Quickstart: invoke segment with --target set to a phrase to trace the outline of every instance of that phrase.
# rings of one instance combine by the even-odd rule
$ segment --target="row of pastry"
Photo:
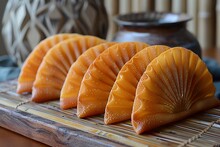
[[[83,118],[101,114],[104,114],[104,118],[105,124],[111,124],[131,119],[135,132],[139,134],[169,123],[180,120],[188,116],[196,113],[219,105],[220,103],[214,96],[215,90],[213,83],[212,77],[203,61],[195,54],[191,51],[181,47],[176,47],[172,48],[162,45],[149,46],[148,44],[140,42],[122,42],[124,43],[109,42],[93,36],[84,36],[76,34],[59,34],[50,37],[39,43],[25,61],[18,79],[17,93],[21,94],[29,92],[32,92],[32,101],[40,103],[43,102],[60,99],[60,105],[61,109],[67,109],[77,107],[77,117]]]

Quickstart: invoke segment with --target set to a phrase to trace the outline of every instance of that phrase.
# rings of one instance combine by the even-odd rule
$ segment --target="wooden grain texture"
[[[16,80],[4,83],[0,83],[0,126],[11,130],[33,139],[52,146],[147,146],[145,145],[154,146],[176,146],[182,144],[200,133],[210,125],[213,124],[206,132],[194,140],[187,144],[187,146],[211,146],[220,144],[220,123],[216,121],[220,119],[220,108],[215,108],[205,112],[197,114],[192,117],[185,120],[168,125],[142,135],[136,135],[133,130],[130,121],[120,123],[113,125],[104,125],[103,120],[103,115],[82,119],[76,118],[76,109],[64,110],[60,110],[58,101],[54,101],[42,104],[38,104],[31,102],[18,106],[19,103],[26,101],[30,98],[30,95],[19,95],[15,93],[16,85]]]
[[[21,134],[25,136],[46,144],[52,146],[106,146],[110,146],[121,145],[108,140],[93,135],[74,128],[69,128],[71,127],[64,126],[56,122],[28,113],[21,111],[2,105],[0,105],[0,111],[1,117],[0,122],[1,126],[10,130]]]
[[[2,127],[0,127],[0,141],[1,147],[48,147],[48,145],[42,143],[26,137],[17,133],[13,131],[11,131]]]

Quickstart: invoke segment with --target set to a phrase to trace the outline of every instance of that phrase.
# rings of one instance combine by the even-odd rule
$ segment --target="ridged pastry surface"
[[[39,68],[36,76],[36,80],[34,82],[32,96],[32,101],[39,102],[43,102],[60,98],[60,92],[67,74],[69,69],[71,66],[81,54],[91,47],[92,47],[101,43],[104,43],[105,41],[96,37],[90,36],[84,36],[74,39],[69,39],[62,42],[53,47],[46,55],[43,60]]]
[[[117,75],[119,71],[125,63],[129,60],[138,52],[144,48],[148,46],[147,44],[138,42],[125,42],[123,43],[119,43],[115,45],[112,46],[99,55],[90,66],[85,75],[81,83],[81,85],[78,97],[77,108],[77,115],[81,118],[89,116],[96,115],[104,113],[106,104],[108,99],[109,93],[116,79]]]
[[[60,103],[60,107],[63,109],[67,109],[78,106],[77,105],[77,101],[78,93],[80,88],[81,82],[84,76],[84,75],[89,67],[97,57],[100,54],[105,50],[116,43],[110,42],[106,43],[103,43],[95,46],[89,49],[82,54],[72,65],[68,73],[61,91]]]
[[[47,38],[39,43],[30,54],[25,61],[22,67],[18,80],[17,93],[21,94],[25,92],[32,92],[32,88],[34,80],[35,80],[37,71],[43,59],[46,54],[52,47],[61,42],[67,39],[74,38],[81,36],[82,35],[74,34],[59,34]]]
[[[169,47],[161,45],[156,45],[154,46],[150,46],[145,48],[132,57],[122,68],[119,72],[116,80],[110,93],[106,107],[105,111],[105,115],[104,119],[106,124],[109,124],[118,122],[130,119],[133,105],[133,103],[138,82],[143,73],[146,69],[147,65],[155,58],[163,52],[170,48]]]
[[[180,47],[176,47],[162,53],[156,58],[148,65],[146,70],[142,76],[138,84],[136,92],[136,96],[134,102],[132,114],[132,123],[135,131],[139,134],[153,129],[172,122],[180,120],[188,116],[203,110],[209,109],[218,105],[219,105],[219,101],[214,98],[215,88],[213,84],[212,76],[209,72],[206,66],[202,60],[198,56],[192,52],[186,49]]]

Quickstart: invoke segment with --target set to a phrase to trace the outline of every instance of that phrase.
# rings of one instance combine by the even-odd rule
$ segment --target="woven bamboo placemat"
[[[187,119],[174,123],[173,123],[142,135],[138,135],[134,132],[130,121],[120,123],[113,125],[105,125],[103,121],[103,115],[82,119],[77,118],[76,113],[76,109],[62,110],[59,107],[59,101],[53,101],[41,104],[37,104],[29,101],[31,94],[24,95],[20,95],[16,94],[15,89],[16,91],[17,80],[2,83],[0,83],[0,105],[4,106],[7,108],[13,108],[12,110],[16,112],[24,112],[30,114],[33,118],[33,116],[37,116],[49,121],[55,122],[57,124],[51,129],[58,130],[63,127],[69,128],[69,132],[73,131],[77,135],[77,130],[84,132],[84,133],[99,137],[95,138],[98,143],[101,137],[102,138],[115,143],[121,146],[147,146],[145,145],[154,146],[220,146],[220,107],[215,108],[195,115]],[[64,133],[55,133],[58,137],[65,138],[66,134]],[[68,144],[68,139],[65,139],[63,143],[61,139],[58,143],[62,144],[62,143]],[[53,145],[55,144],[52,141],[46,144]],[[4,125],[1,121],[5,120],[2,118],[0,121],[0,125]],[[106,146],[113,146],[116,144],[106,144]],[[35,120],[34,123],[40,123]],[[36,139],[32,135],[31,138]],[[46,125],[43,127],[47,127],[47,123]],[[29,119],[25,117],[24,119]]]

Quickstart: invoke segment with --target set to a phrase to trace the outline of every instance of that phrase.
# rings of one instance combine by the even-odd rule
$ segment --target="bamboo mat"
[[[59,105],[59,101],[53,101],[46,103],[38,104],[31,102],[26,103],[22,104],[24,102],[28,101],[31,95],[19,95],[15,93],[17,81],[8,81],[10,82],[0,83],[0,104],[9,107],[16,108],[17,110],[32,114],[38,116],[42,117],[49,120],[54,121],[64,126],[66,126],[86,132],[101,137],[126,145],[131,146],[147,146],[145,145],[154,146],[179,146],[183,145],[190,146],[220,146],[220,107],[212,109],[202,113],[200,113],[182,121],[171,124],[157,129],[151,132],[145,133],[143,135],[139,135],[135,134],[131,125],[130,120],[125,122],[112,125],[104,125],[103,120],[103,115],[92,117],[85,119],[81,119],[77,118],[76,113],[76,109],[60,110]]]

